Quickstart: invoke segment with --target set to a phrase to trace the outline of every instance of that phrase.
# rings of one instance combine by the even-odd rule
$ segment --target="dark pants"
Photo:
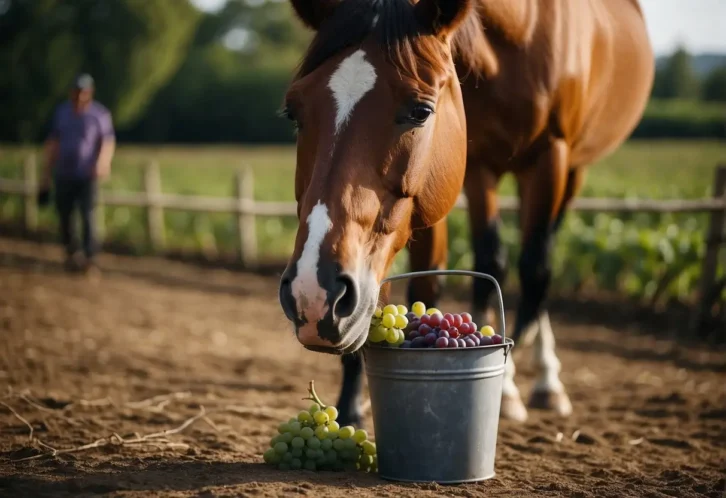
[[[96,199],[96,181],[92,179],[65,178],[59,177],[55,179],[55,193],[56,207],[60,221],[61,240],[66,250],[67,255],[73,255],[78,249],[77,239],[73,222],[74,209],[77,208],[81,216],[83,237],[83,249],[87,258],[93,258],[96,253],[96,239],[94,217],[94,211]]]

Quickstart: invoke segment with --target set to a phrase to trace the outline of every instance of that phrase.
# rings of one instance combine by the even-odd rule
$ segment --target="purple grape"
[[[470,339],[474,344],[474,346],[479,346],[480,344],[480,340],[477,336],[473,335],[471,335],[467,338]]]
[[[407,338],[412,341],[416,338],[421,336],[420,335],[417,330],[414,330],[409,332]]]
[[[471,337],[466,337],[468,338],[464,340],[465,344],[465,347],[475,347],[476,345],[474,341]]]
[[[443,330],[443,329],[439,331],[438,336],[440,338],[447,338],[447,340],[450,336],[447,330]]]
[[[441,320],[440,327],[443,330],[448,330],[452,324],[445,318]]]
[[[491,337],[491,339],[493,344],[501,344],[503,343],[503,339],[501,335],[497,334],[496,334]]]
[[[431,332],[424,337],[425,342],[427,346],[431,346],[435,344],[438,337],[435,333]]]
[[[472,333],[475,333],[479,330],[477,324],[473,322],[471,322],[470,325],[470,327],[472,331]]]
[[[406,331],[417,331],[421,323],[417,320],[411,320],[406,327]]]
[[[436,340],[435,344],[436,348],[447,348],[448,346],[449,340],[445,337],[440,337]]]
[[[479,331],[478,331],[473,334],[473,335],[477,337],[480,341],[483,336],[483,334]]]
[[[452,339],[448,341],[448,348],[458,348],[459,346],[458,342],[456,339]]]
[[[426,335],[432,331],[432,328],[428,325],[424,323],[422,323],[419,327],[418,331],[421,336],[425,336]]]
[[[419,336],[412,340],[411,347],[414,348],[425,348],[426,346],[425,338],[421,336]]]
[[[406,340],[400,345],[400,348],[411,348],[412,341]]]
[[[482,336],[482,338],[480,340],[480,345],[483,346],[487,346],[492,344],[492,338],[488,336]]]
[[[464,339],[459,338],[457,340],[459,347],[466,347],[466,343],[465,343]]]
[[[410,322],[418,318],[414,312],[410,311],[405,315],[409,322]]]

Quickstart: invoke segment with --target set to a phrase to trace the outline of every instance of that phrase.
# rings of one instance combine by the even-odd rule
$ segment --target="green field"
[[[667,271],[677,269],[679,276],[668,285],[667,294],[686,300],[691,295],[698,275],[698,262],[704,253],[703,232],[708,218],[704,215],[645,215],[613,216],[605,214],[585,215],[570,214],[559,237],[554,260],[556,287],[575,290],[587,286],[621,291],[640,297],[650,297]],[[294,149],[290,147],[169,147],[146,147],[124,146],[119,149],[114,161],[112,178],[103,188],[115,190],[141,190],[143,165],[154,159],[162,166],[162,184],[164,192],[218,196],[232,195],[235,171],[244,165],[253,169],[255,176],[255,197],[259,200],[293,200]],[[713,141],[631,141],[605,160],[591,167],[581,195],[593,197],[636,197],[661,199],[709,197],[715,166],[726,161],[726,143]],[[180,250],[205,252],[209,254],[233,253],[235,245],[235,221],[231,215],[209,215],[167,211],[165,219],[169,246]],[[148,249],[141,210],[132,208],[107,208],[103,214],[107,240],[131,244],[139,253]],[[258,218],[257,229],[260,254],[273,258],[284,258],[291,250],[297,223],[295,219]],[[455,212],[450,217],[450,267],[468,268],[472,265],[465,212]],[[20,178],[22,159],[36,149],[0,145],[0,178]],[[506,216],[503,236],[510,248],[510,263],[514,269],[519,248],[516,215]],[[0,199],[0,216],[4,222],[18,219],[21,212],[19,199],[2,195]],[[514,195],[516,191],[512,178],[506,178],[501,187],[502,195]],[[50,210],[42,212],[41,224],[51,228],[56,221]],[[405,269],[405,254],[397,260],[395,271]]]

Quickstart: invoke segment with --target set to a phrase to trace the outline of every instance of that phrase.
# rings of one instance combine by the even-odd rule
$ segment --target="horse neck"
[[[499,37],[515,45],[525,45],[532,36],[536,25],[538,10],[537,0],[475,0],[475,4],[469,17],[459,30],[453,41],[453,48],[459,63],[468,70],[484,76],[493,76],[498,72],[499,64],[496,52],[491,43],[490,37]]]

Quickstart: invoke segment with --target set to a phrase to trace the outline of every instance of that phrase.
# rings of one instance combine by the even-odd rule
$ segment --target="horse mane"
[[[369,35],[373,34],[389,60],[400,72],[415,76],[418,60],[424,60],[438,71],[445,71],[447,59],[439,44],[434,38],[421,35],[429,34],[419,23],[414,12],[414,4],[409,0],[357,0],[340,2],[330,17],[321,24],[306,52],[295,77],[301,78],[313,71],[331,57],[342,50],[362,43]],[[452,54],[470,71],[477,75],[481,73],[490,50],[483,33],[481,21],[476,8],[472,8],[472,12],[459,28],[452,41]]]

